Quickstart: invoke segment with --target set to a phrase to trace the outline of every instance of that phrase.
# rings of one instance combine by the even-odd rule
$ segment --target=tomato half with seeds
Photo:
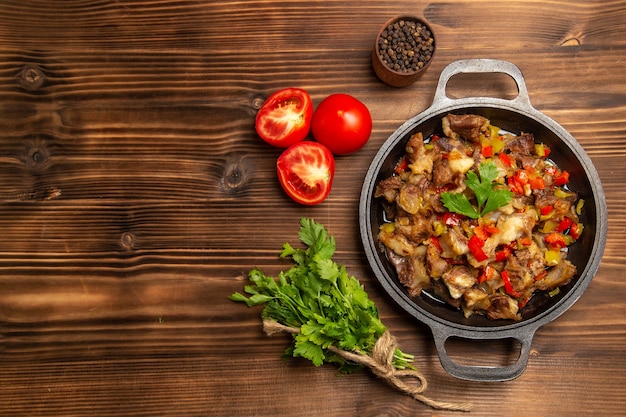
[[[286,148],[302,140],[309,134],[313,112],[313,106],[312,101],[309,95],[304,89],[296,88],[285,88],[270,95],[265,101],[257,113],[256,118],[255,127],[258,134],[264,141],[271,145],[282,148]]]
[[[280,184],[286,193],[295,201],[304,205],[316,205],[325,200],[331,191],[335,168],[335,160],[329,149],[320,143],[309,141],[303,141],[295,144],[286,149],[279,157],[277,161],[277,172]]]

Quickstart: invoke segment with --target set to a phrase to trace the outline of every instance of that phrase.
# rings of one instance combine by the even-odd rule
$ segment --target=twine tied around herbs
[[[427,387],[427,382],[424,376],[418,371],[409,369],[401,370],[395,368],[392,363],[393,358],[397,345],[397,341],[387,330],[376,342],[371,355],[343,350],[331,345],[328,350],[351,362],[368,367],[374,374],[405,394],[435,409],[458,411],[470,411],[471,407],[470,403],[458,403],[435,401],[422,394]],[[265,319],[263,323],[263,330],[269,336],[279,333],[300,334],[300,329],[281,324],[273,320]],[[417,384],[410,384],[405,381],[406,377],[416,379]]]

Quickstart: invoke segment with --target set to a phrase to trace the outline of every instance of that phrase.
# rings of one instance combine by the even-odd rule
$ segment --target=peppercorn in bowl
[[[405,87],[415,82],[429,66],[435,52],[435,40],[433,32],[429,25],[421,19],[413,16],[400,16],[391,19],[379,30],[372,53],[372,64],[377,77],[386,84],[395,87]]]

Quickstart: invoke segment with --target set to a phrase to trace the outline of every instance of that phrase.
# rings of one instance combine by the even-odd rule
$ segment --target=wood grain
[[[62,2],[4,0],[0,5],[0,388],[0,416],[270,416],[354,416],[460,415],[454,412],[434,411],[396,393],[368,373],[338,377],[330,366],[316,368],[300,360],[283,361],[280,357],[289,340],[281,336],[267,338],[261,331],[259,311],[229,302],[228,295],[243,288],[245,274],[256,265],[273,275],[288,265],[277,256],[284,241],[295,242],[299,218],[307,215],[325,224],[338,241],[337,259],[362,281],[404,350],[417,353],[417,363],[430,381],[429,395],[441,400],[473,401],[474,414],[489,417],[523,412],[528,416],[616,416],[626,407],[625,245],[622,236],[626,226],[624,179],[626,147],[626,3],[622,1],[420,1],[143,1],[70,0]],[[568,129],[593,159],[603,184],[609,209],[609,239],[599,272],[584,295],[568,312],[536,333],[527,371],[517,380],[496,384],[463,382],[448,376],[439,365],[429,330],[394,306],[370,274],[358,235],[357,207],[362,181],[376,150],[401,123],[430,106],[440,71],[453,60],[478,57],[508,59],[522,68],[533,105]],[[319,207],[301,207],[287,199],[275,178],[275,161],[280,152],[255,137],[254,114],[269,93],[286,85],[307,88],[316,104],[333,92],[354,94],[370,108],[374,121],[373,137],[359,153],[337,159],[336,177],[330,198]],[[409,12],[426,18],[435,30],[438,48],[431,67],[418,83],[404,89],[388,88],[377,80],[368,61],[376,30],[391,16]],[[448,94],[457,97],[482,93],[512,98],[517,92],[509,79],[468,78],[451,81]],[[475,346],[458,346],[459,361],[506,361],[506,347],[495,344],[478,360]]]

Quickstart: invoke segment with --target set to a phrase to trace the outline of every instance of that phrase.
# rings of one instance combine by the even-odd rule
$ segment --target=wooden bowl
[[[435,51],[435,41],[434,34],[430,26],[420,18],[413,16],[397,16],[387,21],[378,32],[372,53],[372,62],[373,68],[378,78],[386,84],[395,87],[404,87],[412,84],[421,76],[428,67],[433,58]],[[380,52],[382,47],[384,52]]]

